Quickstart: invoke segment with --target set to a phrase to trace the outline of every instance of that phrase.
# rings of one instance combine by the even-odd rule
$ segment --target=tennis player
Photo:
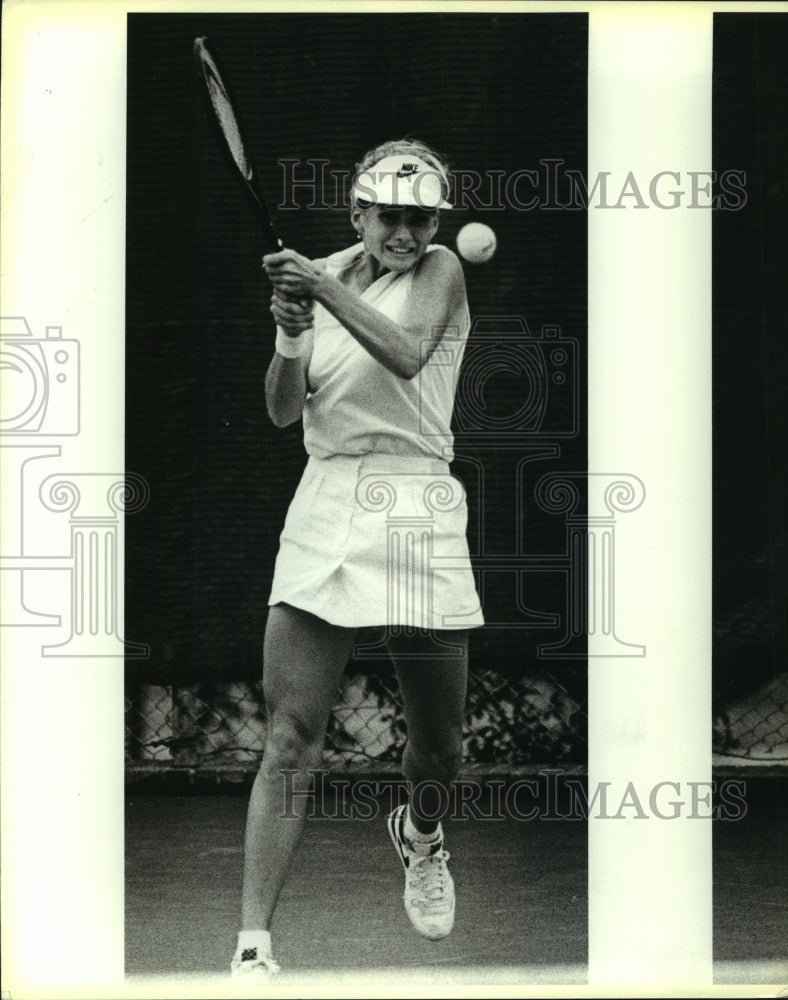
[[[450,426],[457,372],[470,325],[462,266],[452,251],[432,243],[450,190],[448,169],[436,153],[421,143],[395,140],[368,152],[354,175],[350,219],[360,242],[317,262],[288,249],[264,258],[263,265],[274,289],[270,308],[277,322],[276,350],[265,378],[268,414],[280,428],[302,418],[308,463],[288,511],[277,557],[264,642],[264,687],[268,724],[264,756],[252,790],[247,819],[241,931],[231,967],[234,976],[269,975],[276,971],[269,927],[303,827],[308,796],[291,796],[286,817],[284,772],[296,772],[291,790],[307,791],[322,757],[329,715],[360,628],[383,625],[400,684],[408,735],[403,764],[410,800],[387,817],[389,833],[405,871],[404,907],[417,933],[435,941],[449,935],[454,922],[455,896],[440,821],[448,805],[448,789],[460,770],[467,673],[468,630],[483,624],[465,537],[467,511],[462,485],[449,472],[453,441]],[[408,534],[408,525],[426,519],[430,530]]]

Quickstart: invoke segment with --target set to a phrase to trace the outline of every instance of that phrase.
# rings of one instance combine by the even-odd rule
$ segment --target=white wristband
[[[306,347],[306,337],[304,332],[295,337],[288,336],[281,327],[277,326],[275,346],[276,353],[286,358],[296,358],[301,356],[305,353]]]

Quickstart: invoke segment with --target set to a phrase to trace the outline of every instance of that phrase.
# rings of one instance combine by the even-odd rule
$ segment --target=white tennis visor
[[[414,206],[428,210],[453,208],[444,198],[444,181],[438,170],[416,157],[392,156],[384,158],[356,177],[353,186],[356,201],[362,203],[402,206]]]

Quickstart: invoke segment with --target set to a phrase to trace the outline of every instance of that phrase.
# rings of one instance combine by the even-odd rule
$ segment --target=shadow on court
[[[411,928],[402,905],[403,872],[385,829],[385,809],[374,819],[310,819],[281,899],[273,929],[277,958],[286,972],[397,969],[451,975],[473,968],[489,968],[498,982],[517,967],[518,981],[525,982],[523,967],[534,967],[532,982],[540,981],[549,967],[565,967],[566,981],[583,982],[587,951],[587,840],[585,823],[503,820],[450,820],[446,825],[446,842],[458,896],[454,934],[438,944],[421,939]],[[227,971],[238,928],[246,797],[241,795],[178,797],[129,795],[126,811],[126,968],[129,976],[182,975],[222,975]],[[326,800],[323,811],[330,815],[332,799]]]
[[[713,902],[715,981],[721,984],[734,982],[788,982],[788,832],[786,828],[786,809],[788,778],[773,777],[746,778],[747,815],[737,821],[715,823],[713,830]],[[764,965],[769,978],[757,978],[747,972],[749,964]]]

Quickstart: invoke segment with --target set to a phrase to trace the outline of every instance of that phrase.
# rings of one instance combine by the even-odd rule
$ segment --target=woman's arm
[[[412,293],[399,323],[394,322],[334,277],[316,269],[310,261],[288,250],[264,259],[266,268],[275,287],[287,294],[306,295],[313,297],[332,313],[372,356],[398,377],[409,380],[415,377],[439,343],[448,326],[459,321],[467,301],[463,271],[457,258],[449,249],[441,248],[427,254],[418,262],[413,278]]]
[[[272,297],[270,309],[279,327],[286,336],[295,337],[300,335],[306,338],[302,355],[292,358],[282,356],[279,352],[275,352],[267,370],[265,380],[265,392],[267,411],[273,423],[278,427],[284,427],[298,420],[301,416],[307,393],[307,372],[312,346],[313,306],[307,299],[299,302],[283,298],[275,291]]]

